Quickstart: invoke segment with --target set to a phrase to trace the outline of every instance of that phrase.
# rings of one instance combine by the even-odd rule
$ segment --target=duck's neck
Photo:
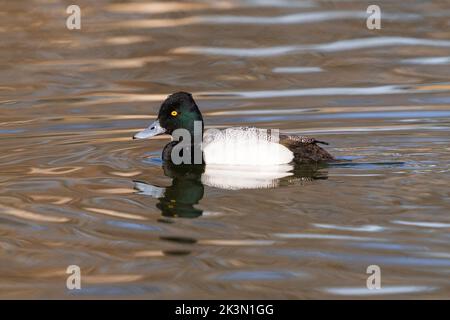
[[[183,124],[183,128],[189,132],[190,136],[190,141],[191,145],[199,144],[202,142],[204,129],[203,120],[201,114],[195,115],[194,120],[190,119],[188,122]],[[181,137],[179,141],[183,140],[181,139]]]

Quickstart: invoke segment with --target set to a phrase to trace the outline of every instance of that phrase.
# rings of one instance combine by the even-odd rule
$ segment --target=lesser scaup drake
[[[146,139],[164,133],[172,135],[176,129],[186,129],[193,138],[197,123],[197,130],[201,130],[203,157],[202,161],[207,164],[248,165],[275,165],[293,162],[300,163],[308,163],[333,161],[334,157],[317,144],[328,144],[309,137],[294,135],[278,134],[277,130],[271,129],[267,130],[250,127],[235,127],[219,130],[208,130],[203,134],[203,117],[191,94],[184,92],[177,92],[167,97],[160,107],[157,120],[144,130],[134,135],[133,139]],[[180,141],[173,141],[165,146],[162,156],[164,161],[171,161],[172,150]],[[194,137],[191,144],[194,145]]]

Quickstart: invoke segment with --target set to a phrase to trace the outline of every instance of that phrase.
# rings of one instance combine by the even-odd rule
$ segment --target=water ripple
[[[322,289],[326,292],[337,295],[350,296],[366,296],[379,295],[400,294],[415,293],[426,292],[430,292],[434,291],[438,289],[437,287],[427,286],[384,286],[379,289],[371,289],[359,287],[338,287]]]
[[[408,64],[429,65],[439,65],[450,64],[450,57],[446,56],[447,57],[423,57],[407,59],[401,60],[401,63]]]
[[[200,25],[204,24],[217,25],[227,25],[231,26],[242,25],[290,25],[316,23],[330,21],[355,19],[356,20],[363,20],[367,19],[367,13],[364,11],[323,11],[319,12],[306,12],[277,16],[251,16],[229,15],[205,15],[193,16],[176,19],[136,19],[119,23],[116,26],[131,28],[160,28],[177,27],[191,25]],[[398,21],[416,21],[423,18],[419,15],[415,14],[395,13],[386,13],[383,13],[383,19]]]
[[[181,47],[171,50],[172,53],[179,54],[189,54],[212,55],[226,56],[249,57],[269,57],[307,52],[319,52],[328,53],[363,49],[378,48],[393,46],[418,46],[441,47],[450,47],[450,40],[441,40],[399,37],[372,37],[365,38],[342,40],[329,43],[306,45],[298,45],[280,46],[261,48],[236,48],[214,47],[207,47],[195,46]]]

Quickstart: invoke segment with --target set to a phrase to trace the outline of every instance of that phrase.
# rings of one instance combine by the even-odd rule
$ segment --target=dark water
[[[450,5],[448,1],[377,1],[382,10],[382,30],[366,29],[366,8],[372,1],[232,1],[164,2],[78,1],[82,11],[82,29],[69,31],[65,26],[67,1],[40,1],[4,1],[0,15],[0,298],[68,298],[72,297],[157,298],[449,298],[450,286],[450,187]],[[166,94],[181,90],[194,92],[208,127],[251,125],[310,135],[330,143],[326,149],[344,161],[330,166],[272,168],[267,171],[212,167],[203,172],[161,166],[160,153],[167,138],[133,142],[131,135],[151,122]],[[82,273],[82,291],[66,289],[66,267],[78,264]],[[377,264],[381,269],[381,290],[366,290],[366,267]]]

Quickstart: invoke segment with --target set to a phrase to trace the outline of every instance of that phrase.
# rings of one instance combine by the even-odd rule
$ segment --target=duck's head
[[[147,128],[137,133],[132,137],[135,139],[144,139],[165,133],[170,134],[177,129],[187,129],[193,136],[194,132],[194,121],[200,121],[203,125],[203,119],[200,111],[191,94],[186,92],[178,92],[168,96],[161,106],[156,120]]]

